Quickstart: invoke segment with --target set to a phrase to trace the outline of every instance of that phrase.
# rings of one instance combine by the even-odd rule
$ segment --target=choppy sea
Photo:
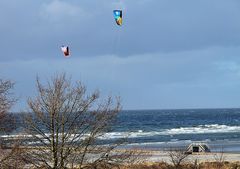
[[[183,148],[194,142],[202,142],[208,144],[212,151],[240,152],[240,109],[181,109],[177,110],[136,110],[122,111],[117,118],[117,122],[112,131],[108,133],[100,139],[105,140],[111,140],[128,137],[129,143],[125,147],[145,148],[155,150],[165,150],[171,148]]]
[[[114,128],[114,132],[108,133],[112,138],[119,138],[125,135],[129,137],[130,144],[127,146],[133,146],[142,147],[150,149],[157,149],[159,150],[178,147],[185,147],[194,142],[202,142],[208,144],[212,151],[240,152],[240,109],[181,109],[179,110],[149,110],[123,111],[118,118],[118,125]]]

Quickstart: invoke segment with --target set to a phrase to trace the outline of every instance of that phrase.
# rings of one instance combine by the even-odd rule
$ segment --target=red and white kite
[[[69,47],[67,46],[62,46],[61,49],[65,57],[69,57],[69,53],[70,55],[69,51]]]

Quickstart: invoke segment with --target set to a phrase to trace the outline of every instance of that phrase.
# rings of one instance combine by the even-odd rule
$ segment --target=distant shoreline
[[[165,111],[172,110],[229,110],[236,109],[240,109],[240,107],[236,108],[238,107],[232,107],[234,108],[229,107],[225,108],[227,107],[217,108],[206,108],[202,107],[204,108],[158,108],[154,109],[156,108],[152,109],[125,109],[121,111],[163,111],[167,110]]]

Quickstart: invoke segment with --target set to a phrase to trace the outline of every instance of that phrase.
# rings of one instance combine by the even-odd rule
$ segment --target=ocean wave
[[[192,127],[182,127],[169,129],[165,129],[157,131],[145,131],[141,130],[133,131],[127,132],[129,131],[123,132],[110,132],[106,133],[98,138],[102,140],[112,139],[131,138],[139,138],[159,136],[169,136],[185,134],[205,134],[224,133],[236,133],[240,132],[240,126],[231,126],[215,124],[212,124],[208,125],[200,125]],[[33,136],[29,135],[24,135],[18,134],[20,135],[3,135],[0,137],[5,138],[13,138],[20,137],[24,136],[26,138],[30,138]],[[80,139],[83,139],[89,136],[88,134],[83,134]],[[46,133],[47,137],[48,136],[50,135]],[[175,140],[170,140],[173,141]]]
[[[194,127],[183,127],[170,129],[164,132],[171,135],[182,134],[196,134],[213,133],[227,133],[240,132],[240,126],[230,126],[224,125],[213,124],[209,125],[201,125]]]
[[[193,127],[183,127],[168,129],[163,130],[159,131],[147,131],[147,132],[140,130],[132,132],[113,132],[107,133],[103,136],[99,138],[101,139],[114,139],[127,137],[130,138],[149,137],[165,135],[170,135],[191,134],[205,134],[224,133],[231,133],[240,132],[240,126],[232,126],[213,124],[209,124],[211,125],[200,125]]]

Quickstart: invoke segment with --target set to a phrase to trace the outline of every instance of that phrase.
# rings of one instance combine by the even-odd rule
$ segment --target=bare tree
[[[14,85],[13,81],[0,79],[0,168],[21,168],[19,154],[20,150],[16,141],[3,140],[2,135],[4,134],[8,134],[13,130],[15,129],[15,122],[14,117],[9,111],[13,105],[16,101],[16,100],[13,96],[12,90],[14,86]],[[8,146],[6,146],[7,141],[8,142]]]
[[[12,118],[9,116],[11,116],[9,113],[10,108],[12,107],[16,100],[13,96],[11,92],[14,86],[14,83],[9,80],[6,80],[0,79],[0,131],[1,133],[5,132],[9,132],[9,131],[13,130],[14,127]]]
[[[130,151],[120,152],[122,151],[113,151],[118,146],[123,143],[124,140],[119,140],[110,144],[109,142],[107,146],[102,145],[102,140],[106,139],[106,132],[110,131],[112,125],[115,121],[115,119],[121,108],[119,99],[113,99],[109,96],[106,100],[100,101],[99,92],[94,92],[89,95],[87,95],[85,86],[78,82],[72,84],[70,79],[67,79],[65,74],[55,75],[45,86],[37,79],[37,89],[38,95],[34,98],[28,100],[28,103],[30,110],[25,119],[27,144],[35,144],[31,147],[28,147],[28,152],[26,155],[26,159],[36,167],[41,167],[41,166],[54,169],[71,167],[86,168],[95,168],[99,165],[113,166],[121,163],[121,162],[129,160],[133,153]]]
[[[181,169],[183,163],[186,162],[187,158],[189,155],[190,154],[185,152],[187,151],[180,149],[178,150],[170,150],[168,153],[168,157],[169,155],[170,160],[175,168],[176,169]]]
[[[14,123],[14,119],[10,113],[9,112],[10,108],[12,107],[16,100],[13,96],[11,92],[14,86],[14,83],[9,80],[6,80],[0,79],[0,148],[2,149],[4,146],[3,140],[1,136],[3,134],[5,134],[11,132],[15,127]]]

